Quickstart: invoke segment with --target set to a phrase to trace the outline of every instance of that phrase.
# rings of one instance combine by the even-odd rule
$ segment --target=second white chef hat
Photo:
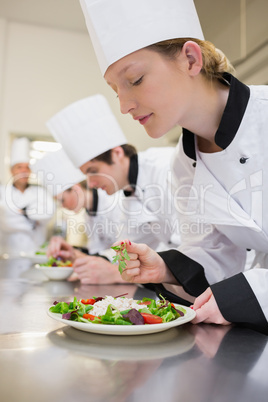
[[[204,40],[202,30],[193,0],[135,0],[134,2],[130,0],[80,0],[80,2],[90,36],[103,76],[107,68],[116,61],[133,52],[150,45],[164,40],[189,37]]]
[[[32,170],[38,177],[40,181],[40,184],[47,188],[47,190],[51,192],[53,196],[55,196],[70,188],[74,185],[87,179],[86,178],[79,169],[75,167],[62,148],[55,152],[48,153],[42,158],[36,161],[36,163],[32,165]]]
[[[21,163],[29,163],[30,156],[29,158],[30,143],[29,140],[25,137],[21,137],[23,138],[18,138],[14,139],[11,146],[10,165],[13,166],[16,164]]]
[[[128,143],[117,121],[111,110],[107,101],[103,95],[98,94],[96,95],[82,99],[71,104],[60,111],[47,122],[47,126],[54,137],[62,146],[68,156],[76,167],[80,167],[88,161],[113,148]]]

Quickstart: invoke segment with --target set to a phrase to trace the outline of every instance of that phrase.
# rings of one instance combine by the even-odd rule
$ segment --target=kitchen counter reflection
[[[68,327],[64,327],[48,334],[50,341],[58,346],[69,349],[79,354],[100,359],[120,361],[125,360],[149,360],[160,359],[185,353],[192,348],[195,342],[195,337],[182,327],[175,328],[159,333],[149,335],[129,336],[109,336],[84,332]]]
[[[47,310],[54,300],[70,300],[74,297],[87,298],[93,295],[116,295],[127,293],[129,297],[139,298],[154,295],[149,290],[132,285],[81,286],[79,282],[73,283],[65,281],[49,281],[33,268],[32,261],[15,259],[7,261],[0,260],[0,305],[1,309],[0,330],[0,363],[2,368],[0,378],[1,400],[11,402],[15,401],[64,402],[82,401],[99,402],[145,402],[163,399],[167,402],[187,401],[238,402],[266,401],[268,389],[267,373],[268,349],[266,336],[250,330],[228,326],[224,327],[204,324],[196,326],[189,324],[151,335],[127,336],[114,336],[94,334],[80,331],[62,324],[48,317]]]

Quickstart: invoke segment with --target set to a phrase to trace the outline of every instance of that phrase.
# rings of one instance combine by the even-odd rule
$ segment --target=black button
[[[194,167],[196,167],[196,162],[195,162],[191,165]]]
[[[249,158],[243,157],[240,158],[240,163],[243,164],[245,164],[248,159]]]

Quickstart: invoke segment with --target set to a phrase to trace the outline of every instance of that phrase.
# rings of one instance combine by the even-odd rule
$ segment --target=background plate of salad
[[[90,299],[86,299],[77,300],[76,298],[71,302],[54,302],[47,312],[50,317],[64,324],[82,331],[100,334],[113,335],[139,335],[150,334],[165,331],[171,328],[182,325],[193,320],[196,314],[193,310],[188,307],[171,303],[163,298],[157,301],[153,299],[146,298],[136,301],[122,297],[115,297],[107,296],[105,297],[94,297]],[[103,304],[106,306],[102,310]]]
[[[43,272],[48,279],[53,280],[64,280],[68,278],[73,272],[72,264],[71,261],[64,261],[50,257],[48,260],[46,257],[46,262],[45,262],[41,264],[37,264],[36,263],[35,268]]]

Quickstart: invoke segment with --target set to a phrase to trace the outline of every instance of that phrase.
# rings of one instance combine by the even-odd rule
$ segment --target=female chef
[[[123,275],[124,280],[141,283],[152,282],[162,284],[162,295],[165,286],[167,296],[175,299],[176,288],[181,286],[190,294],[197,297],[193,306],[196,313],[195,323],[201,322],[225,324],[237,323],[268,333],[268,256],[268,215],[265,208],[268,201],[268,175],[266,157],[268,150],[268,88],[264,86],[246,86],[229,73],[228,63],[213,45],[203,40],[203,35],[193,1],[189,0],[138,0],[134,3],[115,0],[80,0],[97,57],[105,79],[118,96],[122,113],[128,113],[143,126],[151,137],[159,138],[176,124],[183,126],[183,134],[179,142],[173,168],[177,176],[177,206],[180,216],[182,243],[178,250],[168,251],[158,254],[145,245],[130,244],[126,247],[133,257]],[[253,269],[244,271],[247,249],[255,249],[256,258]]]

